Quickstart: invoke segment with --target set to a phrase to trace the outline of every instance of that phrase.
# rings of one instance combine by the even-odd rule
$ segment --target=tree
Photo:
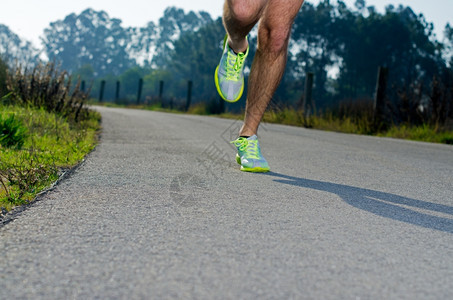
[[[214,72],[215,68],[218,63],[221,53],[221,41],[225,33],[223,28],[221,18],[203,27],[195,32],[188,32],[182,35],[178,40],[174,42],[174,49],[169,53],[170,59],[168,64],[168,68],[173,75],[175,80],[180,87],[181,93],[176,96],[183,97],[189,79],[193,81],[193,90],[194,98],[200,98],[209,99],[216,96],[215,88],[213,84]]]
[[[447,63],[450,68],[453,68],[453,29],[449,23],[447,23],[444,32],[445,37],[443,54],[445,59]]]
[[[85,10],[80,15],[70,14],[65,19],[51,23],[49,28],[45,29],[43,41],[48,58],[60,62],[63,69],[74,72],[86,65],[92,65],[95,77],[102,77],[108,74],[119,75],[132,67],[137,65],[145,67],[164,67],[168,61],[169,54],[173,48],[173,44],[183,33],[196,31],[212,20],[209,14],[205,12],[196,13],[191,11],[187,14],[181,9],[171,7],[166,9],[164,15],[157,26],[151,21],[144,27],[135,27],[123,28],[119,19],[110,18],[104,11]]]
[[[66,70],[72,72],[78,70],[84,65],[91,64],[95,71],[95,75],[100,76],[108,74],[118,75],[133,65],[134,61],[130,59],[126,49],[129,42],[129,37],[125,29],[121,27],[121,21],[118,19],[110,19],[107,13],[102,11],[98,12],[88,8],[79,15],[71,14],[64,19],[51,23],[49,28],[45,29],[42,41],[45,47],[46,52],[50,60],[55,60],[61,63],[61,67]]]
[[[153,58],[153,66],[158,67],[164,67],[171,59],[170,54],[174,48],[174,43],[182,36],[186,33],[192,33],[197,31],[202,27],[208,24],[212,24],[212,20],[209,14],[205,12],[196,13],[192,11],[186,14],[185,14],[184,10],[173,7],[170,7],[165,10],[163,17],[159,19],[159,26],[158,24],[159,32],[155,40],[156,54]]]
[[[296,90],[299,92],[291,97],[294,101],[299,99],[306,72],[315,72],[315,87],[313,96],[319,103],[328,101],[326,96],[327,92],[328,74],[328,70],[339,64],[340,57],[337,55],[339,44],[337,36],[343,25],[337,18],[338,12],[335,7],[327,0],[323,0],[316,7],[306,2],[302,7],[296,19],[293,27],[287,71],[284,80],[287,85],[286,90]],[[286,95],[291,95],[288,91]]]
[[[149,22],[145,27],[131,28],[126,29],[129,36],[130,41],[126,48],[126,52],[128,53],[129,57],[135,61],[135,64],[142,66],[151,66],[153,58],[156,54],[157,42],[157,38],[159,33],[159,29],[153,22]]]
[[[340,43],[336,51],[337,55],[341,57],[340,74],[338,81],[340,95],[352,97],[372,95],[375,87],[377,66],[387,66],[390,70],[390,84],[403,85],[417,81],[430,80],[432,76],[441,70],[443,63],[440,53],[440,45],[433,40],[432,24],[426,22],[422,15],[418,16],[408,7],[400,6],[396,8],[389,6],[384,15],[371,11],[367,17],[361,14],[344,11],[342,20],[347,20],[341,31],[337,32]]]
[[[25,41],[21,39],[18,35],[12,32],[7,26],[0,24],[0,55],[4,61],[6,63],[12,66],[16,64],[16,63],[25,67],[33,66],[38,63],[39,59],[39,51],[35,48],[32,45],[29,41]]]
[[[122,74],[119,78],[121,85],[122,94],[127,98],[131,99],[135,99],[136,95],[137,95],[138,85],[139,80],[145,76],[147,72],[145,71],[148,71],[142,68],[143,67],[136,66],[134,67],[129,69]]]
[[[75,78],[80,77],[81,80],[90,81],[92,81],[94,78],[95,72],[93,66],[90,64],[86,64],[81,67],[76,71],[72,74]]]

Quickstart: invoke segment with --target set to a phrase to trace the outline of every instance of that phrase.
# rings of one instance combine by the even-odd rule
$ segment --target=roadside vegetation
[[[3,213],[18,205],[23,205],[33,200],[37,194],[47,188],[58,179],[61,174],[81,161],[96,145],[96,134],[99,127],[100,117],[98,113],[88,110],[85,106],[86,94],[80,90],[78,83],[73,84],[70,77],[64,71],[59,71],[54,64],[50,63],[46,65],[39,65],[30,71],[26,71],[19,67],[13,70],[7,70],[6,64],[0,64],[0,75],[5,74],[5,81],[0,81],[0,147],[0,207]]]
[[[333,109],[307,116],[302,110],[298,110],[290,107],[280,107],[276,105],[271,105],[265,113],[263,119],[264,122],[294,126],[330,131],[355,134],[368,135],[437,143],[449,144],[453,145],[453,119],[447,119],[443,122],[429,121],[413,122],[405,121],[399,122],[393,121],[376,129],[373,123],[373,105],[371,100],[366,100],[362,101],[349,101],[344,103],[337,109]],[[219,103],[216,105],[212,103],[199,103],[191,106],[187,112],[177,108],[171,108],[167,105],[160,104],[162,103],[135,105],[116,104],[107,102],[101,103],[92,100],[91,104],[101,105],[109,107],[116,107],[142,109],[164,112],[177,113],[186,113],[198,115],[214,116],[231,119],[243,119],[243,112],[239,113],[233,112],[219,112]]]
[[[328,112],[324,114],[307,117],[301,112],[286,109],[282,111],[270,111],[265,114],[264,122],[283,124],[323,130],[355,134],[371,135],[394,138],[428,142],[436,143],[453,144],[453,129],[450,127],[425,124],[391,124],[377,131],[373,130],[373,118],[365,115],[358,117],[345,116],[341,117],[332,112]]]

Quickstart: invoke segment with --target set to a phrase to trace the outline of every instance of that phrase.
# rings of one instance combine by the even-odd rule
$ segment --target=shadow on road
[[[274,176],[282,179],[274,179],[275,182],[287,184],[305,188],[328,192],[338,195],[347,203],[355,207],[375,214],[384,217],[431,229],[438,230],[444,232],[453,233],[453,207],[409,198],[393,194],[345,185],[290,176],[273,172],[263,173],[267,176]],[[451,215],[452,219],[428,214],[428,211]],[[410,208],[422,209],[426,212],[417,211]]]

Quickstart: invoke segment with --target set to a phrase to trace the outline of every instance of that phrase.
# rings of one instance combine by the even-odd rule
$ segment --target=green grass
[[[50,113],[42,109],[9,105],[0,105],[0,114],[3,119],[13,116],[25,129],[23,145],[19,147],[12,147],[0,146],[0,206],[8,210],[15,206],[24,204],[33,200],[36,195],[54,182],[62,171],[75,165],[79,162],[95,147],[97,139],[97,132],[99,128],[100,114],[92,112],[89,113],[90,117],[76,124],[71,123],[54,113]]]
[[[444,131],[440,130],[433,126],[426,125],[414,126],[403,125],[401,126],[394,126],[385,132],[377,134],[380,136],[420,141],[436,143],[453,144],[453,131]]]
[[[297,126],[322,130],[355,134],[372,135],[402,139],[435,143],[453,144],[453,129],[425,124],[423,125],[390,125],[386,130],[382,130],[378,132],[373,132],[372,127],[372,118],[368,113],[361,117],[345,117],[341,118],[331,113],[325,113],[320,116],[312,116],[308,118],[304,118],[303,113],[290,109],[284,109],[276,111],[269,110],[264,113],[263,121],[265,122]],[[225,113],[218,116],[225,118],[230,118],[237,119],[243,116],[240,114]]]
[[[371,134],[372,132],[371,128],[372,124],[368,118],[338,117],[331,113],[326,113],[321,116],[313,116],[305,117],[303,112],[286,108],[278,111],[266,111],[263,118],[263,122],[282,124],[323,130],[359,134]]]
[[[23,146],[26,135],[27,130],[24,125],[21,121],[16,119],[14,113],[4,118],[0,114],[0,145],[7,148],[14,148],[19,149]]]
[[[432,126],[427,124],[421,125],[390,125],[387,129],[376,132],[372,130],[372,116],[354,117],[346,117],[340,118],[330,113],[326,113],[321,116],[312,116],[306,119],[302,117],[302,113],[294,110],[285,109],[277,112],[266,112],[263,120],[272,123],[277,123],[296,126],[300,126],[317,129],[346,133],[370,135],[403,139],[436,143],[453,144],[453,130],[436,126]]]

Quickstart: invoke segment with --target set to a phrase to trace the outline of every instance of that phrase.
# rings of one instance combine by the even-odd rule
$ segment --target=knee
[[[274,27],[264,26],[260,26],[258,34],[258,39],[259,47],[263,50],[277,55],[287,51],[290,36],[291,26],[282,26]]]
[[[242,24],[249,24],[255,21],[261,13],[262,7],[258,5],[254,1],[232,0],[227,1],[230,13],[234,19],[238,22]]]

